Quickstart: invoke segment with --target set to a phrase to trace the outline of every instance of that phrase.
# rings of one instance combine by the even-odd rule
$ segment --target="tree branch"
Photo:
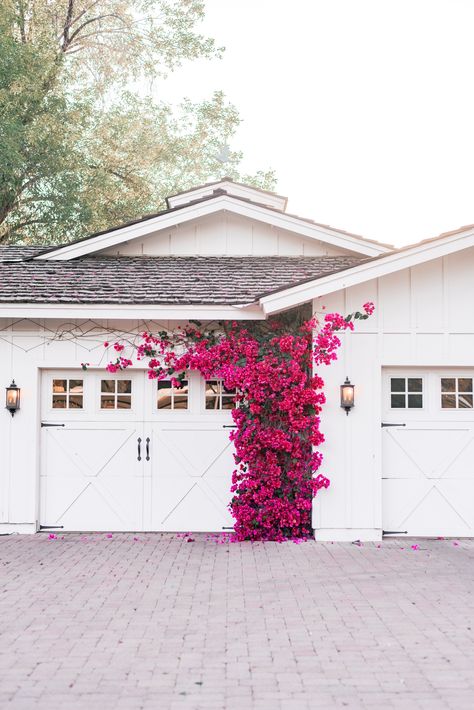
[[[66,52],[68,47],[70,43],[70,35],[69,35],[71,23],[73,17],[74,7],[74,0],[68,0],[68,4],[66,18],[63,30],[63,41],[61,47],[63,52]]]
[[[122,18],[118,15],[113,13],[109,13],[111,14],[100,15],[89,19],[84,22],[71,34],[69,38],[69,42],[68,46],[71,46],[76,38],[84,28],[90,24],[96,23],[107,18],[114,18],[121,21],[126,25],[126,20]],[[98,30],[96,32],[90,33],[86,35],[79,38],[80,40],[85,38],[91,36],[95,35],[99,33],[103,33],[120,31],[120,28],[111,28],[107,29],[106,28]]]

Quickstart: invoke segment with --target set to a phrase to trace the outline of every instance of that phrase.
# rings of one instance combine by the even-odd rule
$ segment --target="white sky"
[[[188,64],[159,87],[161,98],[178,101],[183,95],[195,100],[204,98],[216,89],[222,89],[238,108],[243,122],[231,148],[244,150],[246,172],[272,167],[277,171],[279,193],[289,196],[289,211],[373,238],[402,245],[474,222],[473,168],[474,146],[474,0],[207,0],[207,15],[201,29],[227,48],[223,60]]]

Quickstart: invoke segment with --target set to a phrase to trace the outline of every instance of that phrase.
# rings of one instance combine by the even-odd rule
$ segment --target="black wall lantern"
[[[15,413],[20,407],[20,388],[16,385],[13,379],[10,386],[6,388],[6,407],[10,412],[13,418]]]
[[[354,390],[355,388],[346,375],[346,381],[340,386],[341,396],[341,406],[346,412],[347,416],[349,412],[354,406]]]

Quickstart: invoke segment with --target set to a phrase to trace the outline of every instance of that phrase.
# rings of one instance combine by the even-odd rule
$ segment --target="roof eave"
[[[267,316],[283,311],[322,296],[407,268],[469,248],[474,246],[474,226],[465,231],[450,233],[435,239],[426,241],[416,245],[395,250],[387,255],[381,255],[359,265],[336,272],[330,275],[310,280],[298,285],[276,291],[260,298],[259,303]]]

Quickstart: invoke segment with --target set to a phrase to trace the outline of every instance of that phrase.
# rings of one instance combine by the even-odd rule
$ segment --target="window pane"
[[[187,396],[189,390],[187,381],[183,381],[182,386],[180,387],[174,387],[173,390],[175,400],[177,396]]]
[[[455,392],[455,385],[456,383],[455,378],[442,378],[441,381],[441,391],[444,392]]]
[[[172,409],[172,393],[171,382],[168,380],[162,380],[158,382],[157,409]]]
[[[62,380],[54,379],[53,382],[53,392],[56,393],[65,393],[67,390],[67,382],[66,380]]]
[[[188,399],[186,394],[182,395],[178,394],[174,394],[174,409],[187,409],[188,407]]]
[[[422,399],[422,395],[420,394],[409,394],[408,397],[408,408],[422,408],[423,406]]]
[[[101,409],[114,409],[115,407],[115,400],[114,396],[110,396],[102,395],[101,398]]]
[[[118,395],[117,398],[117,408],[120,409],[130,409],[131,407],[131,396],[129,395]]]
[[[81,395],[70,395],[69,400],[69,408],[72,409],[82,409],[83,407],[83,396]]]
[[[74,393],[83,393],[83,380],[69,380],[69,392]]]
[[[234,397],[223,396],[222,401],[222,409],[226,410],[235,408]]]
[[[456,408],[456,396],[453,394],[443,394],[442,397],[442,408]]]
[[[405,390],[405,378],[391,378],[391,391],[394,392],[404,392]]]
[[[101,392],[106,392],[111,393],[115,392],[115,380],[101,380]]]
[[[405,400],[405,395],[403,394],[392,394],[391,397],[391,407],[394,408],[404,408],[406,407]]]
[[[55,408],[62,409],[66,408],[66,396],[64,395],[53,395],[52,402],[52,407]]]
[[[208,396],[215,395],[219,394],[220,386],[219,388],[220,383],[216,380],[207,380],[206,383],[206,397]]]
[[[117,389],[118,393],[131,393],[131,380],[118,380],[117,383]]]
[[[223,392],[224,393],[230,394],[234,394],[236,393],[236,389],[235,388],[231,389],[227,389],[224,385],[222,386]]]
[[[458,397],[458,407],[461,408],[473,408],[473,395],[471,394],[460,394]]]
[[[461,392],[465,392],[472,393],[472,378],[459,378],[458,381],[458,391]]]
[[[422,378],[408,378],[408,392],[422,392]]]
[[[220,408],[219,406],[220,402],[220,401],[218,396],[206,396],[206,410],[216,410]]]

